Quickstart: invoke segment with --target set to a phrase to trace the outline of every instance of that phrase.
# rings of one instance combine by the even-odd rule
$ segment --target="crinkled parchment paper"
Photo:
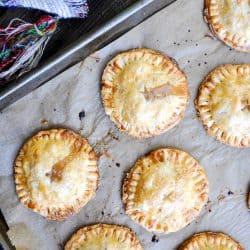
[[[200,83],[210,70],[223,63],[250,63],[250,55],[231,50],[220,42],[211,38],[209,30],[202,17],[203,5],[203,0],[179,0],[107,46],[58,76],[16,103],[2,111],[0,115],[0,126],[1,130],[0,143],[0,206],[10,227],[9,234],[19,249],[52,250],[61,249],[68,237],[80,227],[88,224],[101,222],[127,225],[135,231],[146,249],[157,249],[171,250],[176,248],[182,241],[196,232],[207,230],[222,231],[231,235],[243,244],[246,249],[250,249],[250,215],[246,205],[246,194],[250,178],[250,149],[235,149],[217,142],[206,134],[202,124],[198,121],[193,103]],[[100,78],[104,67],[108,60],[120,51],[136,47],[146,47],[162,51],[172,57],[178,62],[181,69],[187,74],[191,96],[185,117],[180,124],[165,134],[151,139],[137,140],[119,132],[104,113],[100,97]],[[27,209],[18,201],[15,191],[13,180],[13,162],[17,153],[24,141],[37,131],[52,127],[69,127],[87,138],[97,152],[104,155],[100,158],[99,165],[101,179],[100,186],[95,197],[76,215],[63,222],[55,222],[47,220]],[[167,235],[159,235],[159,243],[152,242],[152,234],[133,222],[125,215],[121,201],[121,186],[124,175],[133,165],[136,159],[154,149],[166,146],[172,146],[185,150],[195,157],[206,170],[210,184],[209,204],[205,207],[200,217],[181,231]],[[79,116],[80,111],[85,111],[85,116],[80,121]]]

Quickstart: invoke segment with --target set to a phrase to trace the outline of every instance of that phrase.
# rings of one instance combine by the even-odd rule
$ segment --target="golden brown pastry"
[[[180,150],[171,148],[163,148],[152,152],[148,155],[139,159],[127,175],[123,185],[123,200],[126,212],[132,219],[150,231],[165,233],[175,232],[186,226],[198,216],[203,206],[207,202],[208,196],[208,181],[203,168],[188,154]]]
[[[248,203],[248,207],[250,210],[250,191],[248,194],[247,205]]]
[[[106,113],[110,116],[111,120],[117,125],[119,129],[137,138],[144,138],[158,135],[168,130],[176,125],[183,118],[188,101],[189,95],[186,77],[178,67],[174,61],[161,53],[147,49],[135,49],[126,52],[120,53],[107,64],[102,77],[102,97]]]
[[[235,241],[229,236],[225,234],[221,233],[207,232],[202,233],[196,234],[189,239],[184,242],[178,249],[179,250],[244,250],[242,246],[237,242]]]
[[[39,214],[52,220],[63,220],[73,213],[77,213],[93,196],[97,187],[99,178],[96,155],[86,140],[79,135],[67,129],[54,129],[46,131],[41,131],[30,139],[24,144],[17,157],[15,163],[15,175],[16,191],[19,198],[23,204]]]
[[[241,148],[250,146],[250,64],[244,64],[242,65],[223,65],[217,68],[210,73],[200,86],[198,95],[195,103],[200,119],[204,125],[209,135],[211,135],[221,142],[228,144],[235,147]]]
[[[205,19],[208,23],[213,33],[221,40],[229,46],[238,50],[246,52],[250,52],[250,0],[205,0]]]
[[[76,232],[67,243],[64,250],[141,250],[143,249],[141,245],[134,232],[126,227],[114,225],[100,224],[89,226],[84,227]]]

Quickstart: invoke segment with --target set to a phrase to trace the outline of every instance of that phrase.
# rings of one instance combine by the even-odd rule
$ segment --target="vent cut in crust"
[[[85,250],[141,250],[143,249],[141,245],[134,232],[132,232],[129,228],[121,226],[114,225],[100,224],[89,226],[84,227],[76,232],[67,243],[64,250],[80,250],[78,249]]]
[[[208,194],[208,181],[203,168],[188,154],[180,150],[171,148],[164,148],[152,152],[148,155],[139,159],[127,175],[123,185],[123,200],[126,212],[132,219],[150,231],[162,233],[168,233],[178,231],[187,225],[199,215],[203,206],[207,202]]]
[[[102,77],[102,97],[106,113],[110,116],[111,120],[117,125],[120,130],[125,132],[134,137],[139,138],[146,138],[161,134],[173,127],[183,118],[188,101],[189,95],[186,77],[178,67],[174,61],[161,53],[147,49],[135,49],[119,54],[107,64]]]
[[[211,250],[244,250],[244,248],[237,242],[227,235],[222,233],[206,232],[202,233],[196,234],[189,239],[184,242],[183,245],[178,248],[178,250]]]
[[[205,19],[208,23],[213,33],[221,40],[229,46],[240,51],[246,52],[250,52],[250,0],[205,0]]]
[[[250,146],[250,64],[246,64],[244,65],[224,65],[219,67],[212,71],[200,86],[198,96],[195,103],[200,119],[204,125],[209,135],[211,135],[221,142],[228,144],[235,147],[241,148]]]
[[[30,208],[34,211],[47,218],[53,220],[63,220],[73,213],[77,213],[92,197],[95,193],[98,183],[99,178],[96,155],[86,140],[79,135],[67,129],[53,129],[46,131],[41,131],[30,139],[24,144],[17,157],[15,163],[15,175],[16,191],[20,200],[25,206]]]

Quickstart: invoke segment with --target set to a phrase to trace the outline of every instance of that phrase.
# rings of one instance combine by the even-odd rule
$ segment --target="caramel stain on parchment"
[[[210,40],[215,40],[214,36],[213,36],[210,34],[205,34],[205,37],[212,39]]]
[[[119,137],[114,134],[110,129],[105,136],[103,136],[100,140],[96,141],[95,145],[94,146],[95,151],[99,157],[97,158],[104,157],[112,159],[113,157],[112,155],[108,153],[109,148],[110,144],[113,140],[118,141],[119,141]]]
[[[47,125],[48,124],[48,120],[44,119],[41,119],[40,122],[41,125]]]
[[[225,195],[221,194],[217,197],[218,201],[224,200],[226,198]]]

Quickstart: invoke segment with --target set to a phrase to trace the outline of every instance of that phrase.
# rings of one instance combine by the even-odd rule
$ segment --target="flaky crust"
[[[209,135],[213,136],[219,141],[238,148],[250,147],[250,64],[236,65],[229,65],[223,65],[218,67],[209,74],[200,86],[195,103],[198,115],[205,127]]]
[[[227,235],[222,233],[208,232],[204,232],[202,233],[196,234],[189,239],[184,242],[178,249],[179,250],[196,250],[194,249],[205,250],[209,249],[218,250],[244,250],[242,246],[237,242]]]
[[[205,16],[205,20],[209,25],[213,34],[229,46],[237,50],[250,53],[250,25],[249,18],[250,4],[249,0],[226,0],[228,1],[220,0],[205,0],[205,10],[204,12]]]
[[[142,48],[144,49],[135,49],[128,51],[119,54],[108,63],[104,71],[102,78],[102,98],[106,113],[110,116],[111,120],[116,124],[121,131],[125,132],[134,137],[139,138],[146,138],[161,134],[173,127],[183,118],[188,101],[189,95],[186,77],[173,60],[159,52]]]
[[[247,204],[249,209],[250,209],[250,190],[248,194]]]
[[[88,226],[84,227],[76,232],[66,244],[65,246],[65,250],[75,250],[80,249],[84,250],[84,249],[88,250],[93,249],[103,250],[105,249],[109,250],[113,249],[132,250],[143,250],[142,246],[136,236],[134,232],[128,228],[123,226],[112,225],[102,224],[95,224],[97,225]]]
[[[152,152],[148,155],[139,159],[134,166],[126,176],[123,186],[123,192],[122,197],[126,213],[135,221],[150,231],[162,233],[168,233],[178,231],[187,225],[198,216],[203,206],[206,202],[208,197],[208,181],[204,169],[188,154],[180,150],[172,148],[163,148]]]
[[[53,129],[46,131],[41,131],[30,139],[24,144],[17,157],[14,165],[16,192],[21,202],[27,207],[47,218],[51,220],[61,220],[65,219],[70,215],[78,212],[94,195],[98,185],[99,177],[96,155],[88,143],[86,139],[75,133],[67,129]]]

